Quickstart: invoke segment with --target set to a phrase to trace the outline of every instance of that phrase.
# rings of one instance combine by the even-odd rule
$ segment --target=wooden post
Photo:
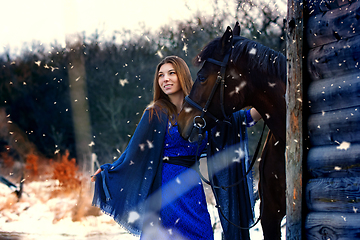
[[[85,61],[83,55],[83,51],[81,51],[82,45],[82,39],[76,35],[67,35],[67,47],[69,50],[69,62],[68,71],[70,87],[70,94],[75,137],[77,160],[78,165],[83,175],[88,177],[93,173],[90,172],[91,158],[91,128],[88,102],[87,98],[86,81]]]
[[[287,29],[287,37],[286,41],[287,53],[287,79],[286,100],[287,104],[286,127],[287,128],[286,135],[286,194],[286,240],[302,239],[302,230],[303,226],[302,221],[302,191],[303,187],[302,183],[303,161],[303,121],[302,117],[303,103],[303,75],[302,71],[303,67],[303,0],[288,0]]]

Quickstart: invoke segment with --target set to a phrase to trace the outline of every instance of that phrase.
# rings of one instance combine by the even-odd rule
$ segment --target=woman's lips
[[[172,87],[172,84],[166,84],[168,85],[164,85],[164,89],[168,89]]]

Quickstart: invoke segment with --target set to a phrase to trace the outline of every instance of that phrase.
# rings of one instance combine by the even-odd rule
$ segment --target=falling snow
[[[184,108],[184,110],[187,114],[188,113],[192,111],[192,108],[191,107],[188,107]]]
[[[343,142],[338,146],[336,148],[340,150],[346,150],[350,148],[351,143],[345,141]]]
[[[269,87],[270,87],[274,88],[276,85],[276,83],[272,83],[268,82]]]
[[[129,83],[127,79],[119,79],[119,83],[122,87],[126,86],[124,85]]]
[[[258,52],[257,51],[256,48],[252,48],[249,52],[249,54],[254,55]]]
[[[145,150],[145,144],[139,144],[140,150],[143,151]]]
[[[240,162],[241,159],[245,156],[245,152],[240,148],[237,150],[235,150],[235,152],[237,155],[237,157],[233,158],[232,161],[235,162]]]
[[[129,213],[128,222],[129,223],[133,223],[139,219],[140,217],[140,216],[137,212],[133,211]]]
[[[154,148],[154,146],[152,142],[148,140],[147,141],[148,147],[149,149]]]
[[[244,81],[243,81],[238,85],[240,86],[236,86],[235,88],[236,89],[232,91],[228,94],[232,97],[234,94],[237,94],[245,87],[247,83]]]

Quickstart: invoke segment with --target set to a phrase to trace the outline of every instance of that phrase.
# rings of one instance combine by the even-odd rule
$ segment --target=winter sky
[[[22,49],[24,41],[30,45],[33,40],[46,44],[53,43],[56,38],[58,43],[65,44],[65,35],[85,32],[87,37],[94,33],[96,29],[109,37],[112,36],[115,30],[128,29],[139,29],[140,23],[144,23],[148,28],[155,29],[173,20],[178,20],[187,19],[195,12],[199,10],[212,14],[212,4],[215,0],[108,0],[24,0],[6,1],[2,0],[0,15],[1,26],[0,27],[0,53],[9,47],[12,51]],[[219,0],[220,4],[228,1],[224,0]]]

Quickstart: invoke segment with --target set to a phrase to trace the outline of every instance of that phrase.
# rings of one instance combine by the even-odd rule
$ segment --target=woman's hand
[[[260,114],[255,108],[251,108],[250,111],[251,116],[255,122],[257,122],[262,118]]]
[[[96,176],[98,174],[103,170],[100,168],[94,173],[95,174],[91,176],[91,182],[95,182]]]

